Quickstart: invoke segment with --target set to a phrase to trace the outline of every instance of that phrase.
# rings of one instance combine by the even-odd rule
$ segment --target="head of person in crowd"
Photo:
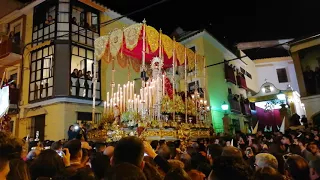
[[[261,168],[267,167],[271,167],[275,169],[278,169],[278,162],[276,158],[276,157],[271,154],[267,153],[260,153],[255,156],[255,164],[256,170],[260,169]]]
[[[187,173],[181,168],[172,168],[165,176],[164,180],[191,180],[191,179]]]
[[[144,169],[143,167],[143,172],[147,179],[150,180],[163,180],[163,176],[161,175],[155,166],[148,162],[145,162]]]
[[[293,139],[291,135],[286,134],[284,135],[283,136],[281,140],[281,143],[284,145],[289,145],[293,144]]]
[[[21,156],[22,150],[22,143],[20,142],[15,138],[10,135],[10,134],[3,132],[0,131],[0,179],[6,179],[7,176],[10,170],[10,167],[9,162],[11,159],[18,158]]]
[[[57,141],[53,143],[52,143],[50,148],[55,151],[60,152],[62,151],[63,147],[63,145],[61,141]]]
[[[104,179],[121,180],[147,180],[147,179],[143,172],[140,168],[135,165],[131,163],[126,162],[122,162],[114,166],[109,174],[107,174],[107,178]]]
[[[159,156],[160,156],[165,159],[168,160],[169,160],[171,156],[171,152],[169,146],[167,144],[163,144],[158,150],[158,152]]]
[[[211,166],[213,163],[215,158],[221,156],[222,152],[222,147],[220,145],[214,144],[212,144],[208,146],[207,151],[207,157],[210,162]]]
[[[152,142],[150,143],[153,149],[156,151],[159,149],[160,145],[158,140],[152,140],[154,141],[150,141]]]
[[[284,171],[285,175],[293,179],[293,180],[308,179],[309,179],[309,167],[307,162],[304,158],[300,156],[295,154],[290,154],[292,155],[287,156],[286,160],[285,158]]]
[[[310,179],[312,180],[316,180],[320,178],[320,159],[317,159],[309,162],[310,174]]]
[[[10,160],[10,171],[8,175],[7,176],[7,180],[29,180],[31,179],[29,169],[26,162],[21,159],[17,158]]]
[[[192,170],[188,172],[189,177],[193,180],[202,180],[206,178],[206,175],[200,171],[196,170]]]
[[[110,158],[113,156],[114,152],[114,146],[110,146],[112,145],[108,146],[107,146],[103,153],[105,155],[109,157]]]
[[[216,158],[212,168],[212,172],[210,174],[208,179],[211,180],[228,180],[232,179],[243,180],[250,180],[252,172],[249,167],[244,161],[240,161],[236,158],[232,156],[221,156],[217,158]]]
[[[284,177],[275,169],[271,167],[270,167],[266,166],[268,167],[259,168],[254,174],[253,179],[256,180],[284,180]]]
[[[93,153],[90,158],[90,162],[92,171],[94,172],[96,178],[99,179],[103,179],[106,173],[107,172],[109,171],[111,167],[110,164],[110,160],[107,156],[100,153]]]
[[[221,156],[230,157],[234,158],[238,160],[241,160],[243,156],[242,157],[242,153],[238,148],[231,146],[226,146],[224,147],[223,147],[222,151]]]
[[[125,137],[120,140],[117,144],[114,150],[114,154],[112,158],[111,157],[111,162],[113,165],[117,165],[123,163],[129,163],[134,165],[143,169],[144,163],[143,164],[144,151],[144,147],[143,143],[139,138],[132,136],[128,137]]]
[[[83,153],[82,151],[81,144],[80,140],[75,139],[68,141],[64,146],[64,147],[69,149],[70,157],[70,161],[74,162],[81,163],[82,159],[82,153]]]
[[[96,153],[97,152],[103,153],[104,152],[106,148],[106,144],[102,143],[96,143],[95,146]]]
[[[314,142],[312,142],[308,144],[308,148],[313,155],[317,155],[315,154],[319,153],[319,151],[318,144]]]
[[[41,152],[39,156],[34,160],[30,166],[30,172],[32,179],[36,179],[40,177],[44,177],[51,178],[55,177],[60,174],[64,172],[65,166],[63,161],[56,151],[49,149]]]

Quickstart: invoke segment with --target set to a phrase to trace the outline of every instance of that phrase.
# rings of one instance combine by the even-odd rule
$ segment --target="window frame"
[[[91,75],[92,73],[92,79],[94,74],[93,74],[94,56],[94,49],[88,47],[82,46],[76,43],[72,43],[71,45],[70,62],[70,76],[72,73],[73,72],[72,65],[72,58],[73,56],[77,56],[83,58],[84,58],[85,62],[83,63],[85,64],[84,69],[77,69],[79,70],[83,70],[84,75],[88,70],[87,65],[88,67],[88,60],[92,60],[93,61]],[[97,82],[99,82],[100,84],[100,88],[98,89],[96,89],[96,93],[99,93],[99,99],[101,99],[101,61],[96,61],[97,63]],[[69,96],[84,99],[92,99],[88,97],[87,98],[87,93],[85,97],[83,97],[76,95],[72,95],[70,91]],[[84,49],[85,51],[85,56],[81,56],[80,53],[80,48]],[[92,59],[88,58],[88,54],[87,51],[92,51]],[[75,47],[77,47],[77,54],[74,54],[74,50],[72,49]],[[93,85],[92,83],[91,88],[87,89],[90,90],[93,92]],[[73,87],[77,87],[78,86],[72,86],[72,83],[70,83],[70,89]],[[70,77],[70,82],[71,80],[71,76]],[[83,79],[87,80],[86,78]],[[92,81],[93,83],[93,80]]]
[[[28,98],[29,102],[32,102],[41,101],[54,96],[53,91],[54,93],[54,60],[55,46],[53,45],[47,45],[49,46],[45,46],[42,48],[38,49],[31,52],[30,72],[29,75],[29,91]],[[43,83],[43,81],[47,81],[48,85],[47,87],[43,87],[43,89],[46,89],[48,93],[50,88],[52,89],[51,95],[49,95],[46,92],[46,96],[42,98],[40,93],[39,98],[35,96],[36,89],[35,89],[37,82]],[[50,74],[50,64],[48,68],[44,68],[44,64],[45,60],[46,59],[51,56],[51,77]],[[49,69],[49,76],[45,78],[44,77],[44,71],[48,69]],[[48,52],[46,56],[44,56],[44,49],[46,49],[47,47]],[[37,79],[37,72],[40,71],[40,79]],[[38,53],[41,49],[41,56],[39,59],[38,54]],[[52,80],[52,84],[50,87],[49,82],[50,78]],[[31,86],[33,83],[33,91],[31,91]],[[31,93],[33,93],[33,98],[31,101]],[[35,52],[35,59],[33,59],[33,55]],[[39,63],[41,67],[39,69],[38,67]],[[34,77],[32,80],[33,72],[34,73]],[[40,92],[40,89],[36,90]],[[51,55],[50,52],[50,48],[51,50]],[[34,65],[34,70],[33,67],[33,63]]]
[[[285,68],[277,68],[276,71],[277,76],[279,84],[280,83],[288,83],[289,81],[287,70],[287,68],[283,67]],[[281,77],[279,76],[279,72],[284,73]],[[281,78],[285,78],[286,79],[283,79]],[[285,77],[284,76],[285,74]]]

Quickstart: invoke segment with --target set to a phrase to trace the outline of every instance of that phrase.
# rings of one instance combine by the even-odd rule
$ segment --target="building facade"
[[[305,107],[306,113],[309,123],[313,123],[318,126],[320,121],[320,80],[319,76],[320,68],[320,56],[319,52],[320,46],[320,34],[315,34],[315,35],[302,38],[298,38],[289,43],[290,49],[291,54],[295,68],[299,88],[301,96],[301,100]]]
[[[0,24],[4,27],[9,27],[11,31],[18,32],[17,27],[20,27],[20,37],[23,43],[20,53],[16,54],[11,52],[0,60],[0,63],[7,63],[7,58],[11,59],[6,72],[9,72],[7,77],[11,75],[12,68],[17,67],[18,85],[21,92],[20,96],[19,111],[17,115],[17,119],[14,123],[15,134],[20,137],[34,137],[38,130],[41,141],[45,139],[56,140],[67,138],[67,131],[69,126],[81,121],[88,121],[89,124],[92,119],[92,101],[93,91],[96,93],[96,101],[95,120],[99,121],[103,112],[103,105],[102,100],[106,98],[106,90],[111,86],[107,82],[107,78],[111,70],[105,62],[97,61],[96,66],[97,88],[93,89],[94,47],[94,40],[102,34],[106,34],[116,27],[122,28],[135,22],[126,18],[112,24],[105,26],[101,23],[121,16],[120,15],[97,4],[91,1],[85,0],[37,0],[21,8],[14,11],[1,19]],[[22,20],[19,26],[14,23],[19,21],[13,17],[18,17]],[[17,65],[11,64],[17,61]],[[137,76],[133,71],[133,76]]]
[[[205,82],[203,82],[205,91],[211,107],[210,116],[212,120],[214,128],[216,132],[225,132],[229,129],[234,132],[237,131],[248,132],[249,123],[251,114],[247,98],[248,92],[255,92],[258,90],[257,81],[257,73],[253,61],[248,57],[239,59],[239,56],[238,57],[219,42],[211,35],[206,31],[201,31],[181,41],[186,47],[194,49],[198,53],[204,56],[206,60],[206,66],[207,64]],[[229,105],[229,109],[226,111],[222,110],[222,104],[225,103]],[[243,55],[241,51],[239,55]],[[199,78],[203,80],[203,76]]]

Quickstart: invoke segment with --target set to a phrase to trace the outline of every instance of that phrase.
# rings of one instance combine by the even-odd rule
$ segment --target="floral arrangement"
[[[181,96],[179,95],[175,95],[174,98],[174,109],[176,113],[179,113],[184,114],[185,112],[185,105],[183,101]]]
[[[128,123],[130,121],[138,122],[141,118],[139,113],[134,111],[128,111],[123,113],[122,112],[121,118],[121,122],[124,123]]]
[[[105,114],[104,114],[101,120],[99,126],[98,124],[98,129],[104,129],[109,124],[113,123],[115,119],[114,118],[113,112],[109,112]]]
[[[161,109],[162,113],[172,113],[173,111],[173,107],[174,109],[173,105],[174,105],[171,99],[168,95],[166,95],[162,98],[161,105]]]
[[[188,115],[190,115],[195,116],[196,114],[196,106],[194,101],[190,98],[188,98],[187,101],[187,111]]]

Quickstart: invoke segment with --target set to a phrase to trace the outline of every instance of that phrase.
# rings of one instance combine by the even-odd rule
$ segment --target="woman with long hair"
[[[39,156],[33,161],[30,167],[30,171],[32,180],[36,180],[38,178],[42,177],[46,177],[53,178],[61,175],[65,173],[65,165],[62,158],[60,157],[56,151],[49,149],[41,152]]]
[[[9,167],[10,165],[10,171],[7,177],[7,180],[31,180],[29,170],[27,166],[26,162],[25,162],[21,159],[12,159],[14,160],[10,160]]]

